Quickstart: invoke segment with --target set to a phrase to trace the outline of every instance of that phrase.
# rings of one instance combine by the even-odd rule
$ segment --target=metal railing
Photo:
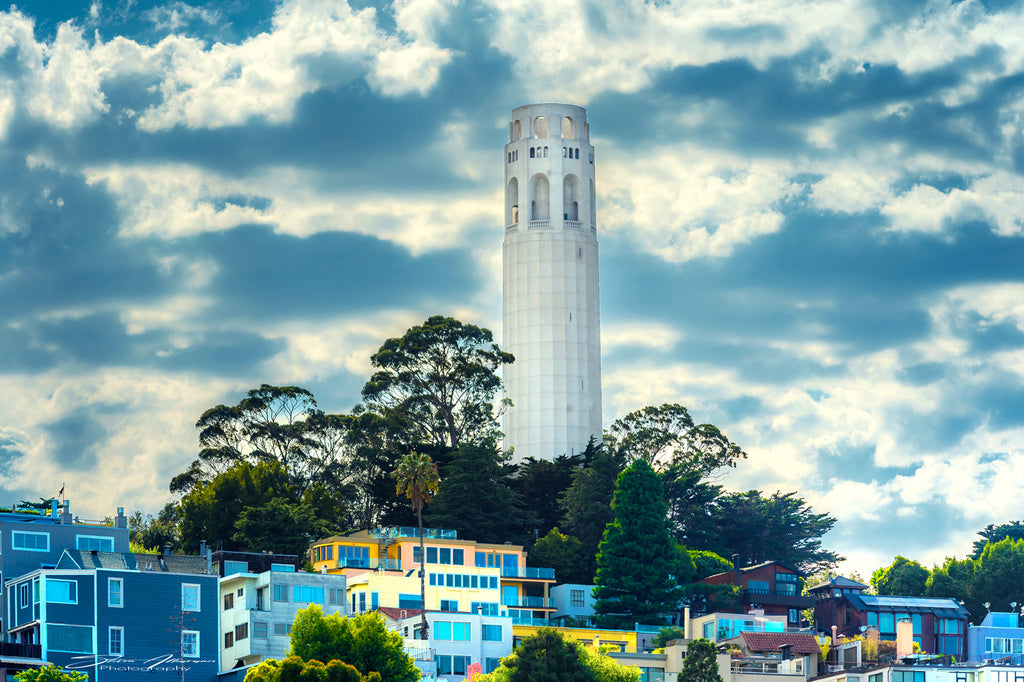
[[[7,658],[41,659],[42,655],[42,649],[41,644],[9,643],[0,643],[0,656]]]
[[[408,537],[419,538],[419,531],[417,527],[385,527],[372,530],[367,533],[372,537]],[[457,530],[445,529],[423,528],[423,537],[427,539],[449,539],[453,540],[457,539]]]
[[[555,572],[553,568],[526,567],[510,566],[501,566],[501,578],[519,578],[538,579],[555,580]]]
[[[737,674],[780,675],[786,675],[803,676],[804,672],[803,659],[792,659],[785,661],[778,659],[738,659],[731,661],[731,673]]]
[[[360,557],[342,557],[337,560],[337,568],[356,568],[371,569],[375,570],[379,568],[385,570],[401,570],[401,564],[400,560],[394,559],[384,559]]]
[[[544,597],[526,596],[518,596],[514,597],[502,597],[501,605],[513,608],[548,608],[550,605]]]

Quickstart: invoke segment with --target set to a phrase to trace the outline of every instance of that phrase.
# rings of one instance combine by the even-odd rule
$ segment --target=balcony
[[[520,567],[512,566],[503,566],[501,569],[501,578],[519,578],[530,579],[551,580],[555,580],[555,572],[553,568]]]
[[[563,224],[564,228],[577,231],[582,231],[583,227],[582,222],[573,220],[564,219]]]
[[[529,220],[528,223],[528,230],[544,230],[551,229],[551,220]]]
[[[523,617],[512,617],[512,625],[529,625],[543,627],[550,626],[551,622],[547,619],[543,618]]]
[[[357,568],[375,570],[392,570],[396,571],[401,570],[401,562],[396,559],[387,559],[342,557],[337,560],[337,568]]]
[[[744,588],[742,592],[742,604],[762,604],[804,609],[813,608],[815,601],[814,597],[801,595],[794,590],[784,589],[756,588]]]
[[[40,644],[7,643],[0,643],[0,659],[30,659],[41,660],[42,654],[42,648]]]
[[[519,596],[515,597],[503,597],[501,602],[503,606],[514,608],[553,608],[544,597],[538,596]]]
[[[370,537],[387,538],[406,537],[417,538],[420,536],[418,527],[387,527],[369,531]],[[457,531],[449,529],[443,529],[423,528],[423,537],[426,539],[436,539],[457,540]]]
[[[731,671],[733,675],[749,674],[754,675],[773,675],[805,677],[804,672],[804,662],[802,657],[785,660],[770,658],[752,658],[732,659],[731,664]]]

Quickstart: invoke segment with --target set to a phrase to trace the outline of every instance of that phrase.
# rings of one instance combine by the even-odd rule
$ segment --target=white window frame
[[[201,585],[192,583],[183,583],[181,587],[181,605],[183,611],[192,612],[201,612]],[[186,603],[186,593],[190,588],[194,588],[195,592],[195,608],[190,608]]]
[[[122,657],[124,654],[124,647],[125,643],[124,638],[124,626],[110,626],[108,629],[108,656]],[[118,632],[119,636],[120,651],[115,653],[112,649],[113,637],[116,630]]]
[[[124,578],[112,578],[108,578],[108,607],[117,608],[123,608],[124,604]],[[119,584],[118,593],[118,602],[115,604],[112,598],[113,592],[111,588],[114,583]]]
[[[83,548],[81,545],[81,540],[85,539],[92,540],[101,540],[110,545],[110,549],[100,549],[95,551],[114,552],[114,538],[107,536],[80,535],[76,535],[76,550],[87,551],[91,551],[93,548]]]
[[[19,584],[19,597],[18,602],[19,608],[26,608],[31,606],[29,589],[30,591],[30,583],[26,581]]]
[[[74,580],[70,580],[53,578],[48,578],[46,581],[46,599],[47,603],[62,604],[69,604],[78,605],[78,582]],[[58,583],[72,585],[75,587],[68,589],[69,597],[67,601],[61,600],[60,601],[50,598],[50,585],[56,584]],[[71,598],[70,593],[73,588],[75,594]]]
[[[50,534],[46,533],[27,531],[12,531],[12,549],[21,551],[50,552]],[[45,548],[31,547],[21,547],[17,546],[16,541],[19,536],[34,536],[39,537],[41,536],[46,538],[46,544]]]
[[[200,632],[193,630],[183,630],[181,637],[181,654],[183,658],[200,658]],[[194,652],[190,653],[186,653],[185,643],[187,638],[194,638],[195,646]]]

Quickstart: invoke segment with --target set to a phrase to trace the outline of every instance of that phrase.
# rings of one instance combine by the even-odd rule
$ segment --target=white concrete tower
[[[531,457],[552,461],[557,455],[582,453],[590,437],[602,438],[601,407],[600,327],[594,157],[585,110],[578,106],[548,103],[521,106],[513,110],[505,153],[505,235],[503,245],[503,349],[515,355],[515,362],[503,369],[505,392],[514,404],[504,412],[505,449],[514,448],[516,462]]]

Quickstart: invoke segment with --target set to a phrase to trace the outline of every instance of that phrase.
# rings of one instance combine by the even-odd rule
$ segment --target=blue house
[[[1020,616],[1014,612],[989,612],[979,626],[971,626],[968,631],[968,659],[972,662],[982,662],[986,660],[993,660],[1018,665],[1024,665],[1024,628],[1021,627]]]
[[[216,680],[219,667],[219,577],[212,573],[207,557],[126,553],[65,549],[53,568],[40,569],[6,582],[7,604],[5,627],[8,642],[40,645],[43,660],[65,668],[86,673],[92,682],[126,682],[143,678],[156,681],[186,679],[199,682]]]

